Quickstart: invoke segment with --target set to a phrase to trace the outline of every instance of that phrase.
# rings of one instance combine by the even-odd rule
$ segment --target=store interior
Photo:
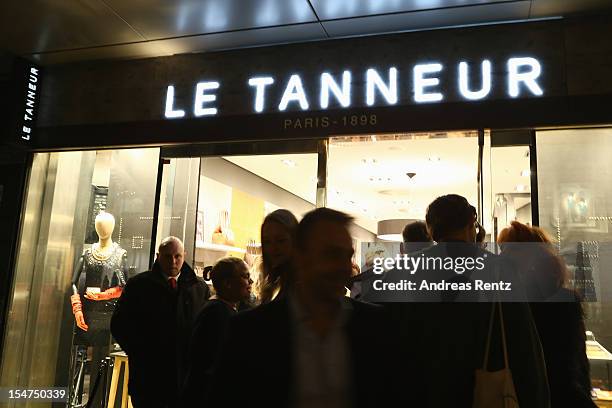
[[[365,135],[330,138],[326,163],[325,202],[319,204],[348,213],[356,219],[352,231],[358,264],[360,259],[361,242],[400,241],[401,227],[412,220],[424,220],[428,204],[438,196],[451,193],[463,195],[476,207],[482,209],[482,222],[490,238],[513,219],[531,223],[531,211],[529,147],[524,146],[489,147],[483,150],[481,183],[478,179],[479,148],[477,132]],[[305,212],[317,207],[317,173],[319,156],[315,153],[236,155],[170,159],[164,173],[157,239],[170,235],[180,236],[193,249],[192,263],[200,270],[226,254],[243,255],[259,245],[259,229],[265,215],[278,208],[285,208],[293,212],[299,220]],[[199,174],[199,183],[177,183],[177,180],[195,180]],[[482,187],[483,199],[479,204],[479,192]]]

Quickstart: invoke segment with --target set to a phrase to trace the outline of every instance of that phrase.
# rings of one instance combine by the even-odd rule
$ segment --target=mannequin
[[[95,217],[95,229],[98,236],[98,242],[93,244],[91,248],[84,250],[72,279],[72,296],[70,297],[73,313],[77,328],[75,333],[74,344],[91,348],[94,373],[101,361],[108,355],[111,342],[110,325],[110,320],[117,300],[120,296],[127,279],[127,252],[111,240],[115,224],[115,219],[111,214],[102,211]]]

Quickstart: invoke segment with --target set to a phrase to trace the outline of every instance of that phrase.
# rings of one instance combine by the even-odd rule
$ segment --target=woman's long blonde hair
[[[255,283],[255,291],[260,304],[267,303],[274,299],[281,290],[285,290],[290,283],[291,277],[285,273],[275,276],[273,268],[270,264],[270,260],[266,258],[265,252],[262,245],[262,255],[256,282]],[[298,222],[295,216],[289,211],[285,209],[279,209],[272,212],[265,217],[261,227],[261,232],[263,235],[263,229],[266,224],[272,222],[276,223],[284,228],[289,234],[293,243]]]

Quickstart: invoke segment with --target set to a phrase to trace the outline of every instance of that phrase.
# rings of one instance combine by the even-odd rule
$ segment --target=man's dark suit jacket
[[[206,302],[209,296],[209,290],[203,279],[197,277],[191,268],[184,262],[177,284],[177,290],[171,289],[163,272],[156,261],[151,271],[140,273],[129,280],[117,304],[111,322],[111,331],[114,337],[128,355],[130,368],[128,389],[134,401],[146,401],[147,406],[153,406],[152,401],[164,405],[174,406],[177,399],[181,373],[185,364],[191,332],[195,318]]]
[[[291,405],[292,388],[294,384],[293,367],[294,358],[292,324],[288,300],[280,299],[235,316],[230,320],[229,338],[214,379],[210,406],[239,407],[250,406],[287,407]],[[395,343],[395,338],[388,336],[388,326],[386,315],[381,307],[347,298],[352,308],[346,327],[346,335],[349,349],[352,385],[351,390],[352,407],[391,407],[390,400],[409,400],[413,398],[416,385],[411,374],[417,375],[415,367],[403,367],[403,376],[397,376],[396,363],[407,360],[401,356],[406,350]]]

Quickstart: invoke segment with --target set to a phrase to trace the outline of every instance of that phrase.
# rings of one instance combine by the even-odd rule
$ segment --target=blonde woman
[[[290,285],[292,280],[292,275],[291,260],[293,248],[295,231],[298,223],[297,219],[290,211],[283,209],[279,209],[267,215],[264,220],[261,227],[262,261],[260,265],[255,287],[257,296],[260,304],[268,303],[277,297],[284,296]]]

